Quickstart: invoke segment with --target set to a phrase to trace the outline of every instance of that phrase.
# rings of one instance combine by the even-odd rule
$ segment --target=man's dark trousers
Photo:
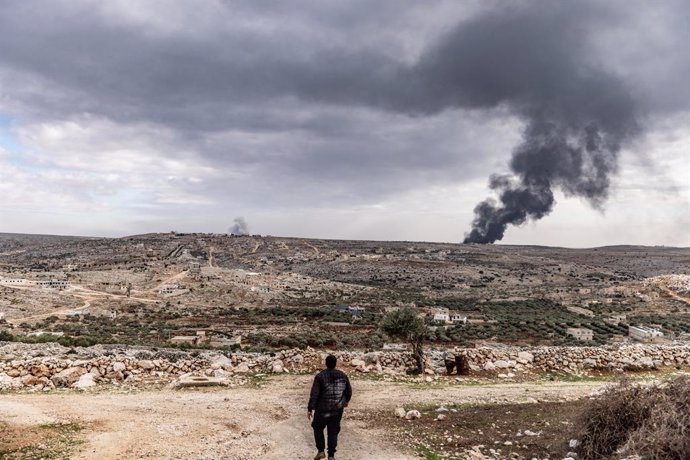
[[[325,412],[316,411],[311,425],[314,431],[314,435],[317,449],[320,452],[325,451],[324,428],[327,428],[328,438],[328,457],[335,455],[337,444],[337,440],[340,429],[340,424],[344,410],[340,409],[340,410]]]

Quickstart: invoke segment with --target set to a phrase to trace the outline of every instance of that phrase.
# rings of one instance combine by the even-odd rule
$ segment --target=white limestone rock
[[[418,419],[421,418],[421,413],[417,410],[411,410],[407,412],[405,416],[405,419],[410,420]]]

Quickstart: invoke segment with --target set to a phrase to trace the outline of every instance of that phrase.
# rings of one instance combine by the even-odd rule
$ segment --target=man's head
[[[336,367],[337,359],[334,355],[330,355],[326,357],[325,363],[328,369],[333,369]]]

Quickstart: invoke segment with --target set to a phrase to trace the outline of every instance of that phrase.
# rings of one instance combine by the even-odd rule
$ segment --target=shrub
[[[690,380],[685,376],[647,387],[636,386],[628,382],[623,382],[590,402],[579,419],[581,447],[580,454],[584,460],[592,459],[611,458],[615,454],[636,455],[657,460],[673,460],[690,458],[690,438],[687,433],[690,432]]]
[[[4,341],[11,342],[15,341],[15,337],[9,332],[4,330],[0,330],[0,342]]]

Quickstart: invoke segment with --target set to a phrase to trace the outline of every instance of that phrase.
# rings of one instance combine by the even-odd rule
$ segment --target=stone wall
[[[239,352],[226,355],[216,351],[200,350],[191,351],[163,350],[117,346],[100,346],[70,349],[54,344],[36,344],[0,343],[0,389],[13,388],[28,388],[45,391],[62,387],[86,388],[100,384],[163,384],[173,382],[188,375],[198,375],[220,379],[229,385],[246,383],[247,376],[270,373],[312,372],[323,367],[323,360],[328,352],[309,349],[304,350],[294,349],[271,354],[263,354]],[[615,347],[548,347],[526,348],[507,347],[466,349],[453,349],[454,353],[467,355],[472,373],[476,376],[509,378],[526,374],[558,373],[569,374],[596,371],[628,371],[690,365],[690,344],[672,345],[627,345]],[[374,373],[393,376],[404,375],[406,370],[415,366],[411,353],[390,351],[365,353],[361,352],[336,351],[341,368],[351,372]],[[443,374],[445,350],[430,350],[427,354],[428,374]]]

